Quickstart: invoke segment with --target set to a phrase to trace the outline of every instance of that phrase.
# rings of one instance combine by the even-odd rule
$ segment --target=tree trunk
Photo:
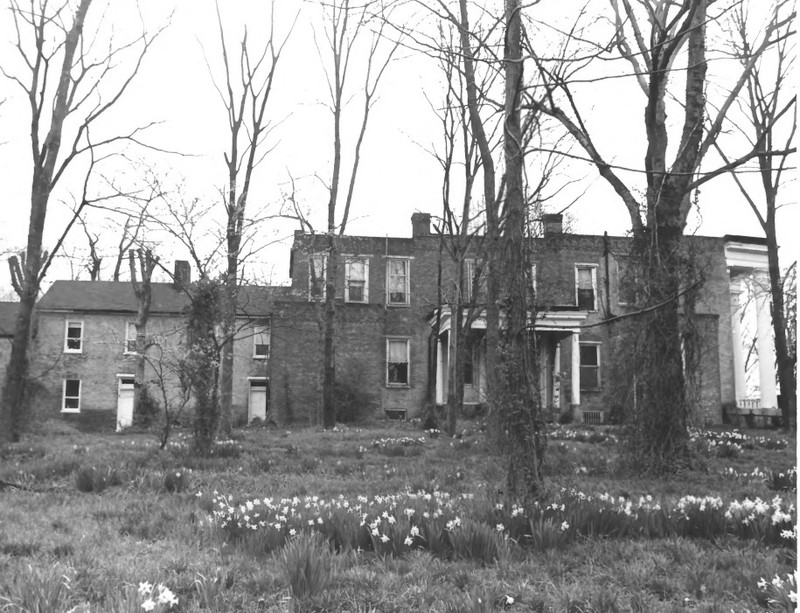
[[[542,467],[545,439],[540,400],[533,383],[533,377],[536,371],[535,357],[535,339],[528,328],[529,279],[525,255],[525,202],[523,184],[523,155],[519,103],[523,82],[523,68],[521,44],[521,0],[505,0],[505,16],[506,20],[504,146],[506,197],[505,201],[506,221],[503,237],[503,265],[506,271],[503,277],[506,319],[506,327],[500,357],[504,401],[501,407],[506,440],[508,494],[529,508],[545,494]]]
[[[324,334],[323,347],[323,395],[322,422],[324,428],[333,428],[336,423],[335,386],[335,318],[336,314],[335,295],[335,282],[338,258],[338,250],[336,246],[336,238],[333,232],[329,232],[328,239],[327,262],[325,272]]]
[[[789,354],[788,345],[786,337],[786,324],[784,314],[784,300],[774,220],[775,210],[774,206],[767,206],[767,218],[766,230],[771,300],[771,311],[774,333],[779,385],[781,398],[780,404],[783,428],[792,430],[796,429],[796,381],[793,360]]]

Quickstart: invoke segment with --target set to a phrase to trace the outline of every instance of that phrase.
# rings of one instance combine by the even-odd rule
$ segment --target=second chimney
[[[430,236],[430,228],[431,216],[427,213],[416,212],[411,215],[412,227],[412,236],[413,238]]]
[[[545,236],[559,234],[563,234],[563,216],[559,212],[554,214],[542,214],[543,231]]]
[[[189,262],[184,260],[176,260],[174,263],[174,283],[177,288],[187,288],[191,283],[191,266]]]

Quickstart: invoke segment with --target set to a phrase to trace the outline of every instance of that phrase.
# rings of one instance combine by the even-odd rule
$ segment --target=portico
[[[575,411],[580,409],[580,373],[579,350],[581,326],[587,317],[587,312],[568,308],[564,310],[541,312],[537,313],[534,329],[537,335],[539,373],[538,386],[543,408],[555,417],[560,412],[562,405]],[[486,320],[484,313],[472,317],[466,341],[468,354],[465,375],[464,405],[482,404],[486,398],[486,364],[485,341]],[[452,314],[449,307],[442,307],[439,316],[439,327],[437,335],[436,402],[439,406],[446,403],[448,384],[452,368],[450,358]],[[568,339],[571,344],[571,359],[569,373],[570,388],[568,404],[562,396],[561,353],[561,342]],[[433,328],[436,324],[436,316],[429,321]]]
[[[768,274],[767,246],[762,240],[745,237],[731,237],[725,244],[725,256],[730,278],[730,293],[734,381],[736,406],[740,413],[770,416],[779,415],[775,366],[776,358],[770,307],[771,301]],[[760,394],[756,398],[747,394],[745,369],[746,353],[742,322],[745,305],[744,297],[748,286],[752,287],[754,293],[756,332],[755,346],[758,356],[758,377]]]

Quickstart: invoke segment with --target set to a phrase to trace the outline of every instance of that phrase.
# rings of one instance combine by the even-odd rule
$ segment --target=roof
[[[0,301],[0,337],[13,336],[15,327],[15,322],[19,304],[18,302],[4,301]]]
[[[36,306],[39,311],[67,311],[135,313],[137,309],[137,302],[131,282],[95,281],[61,281],[54,282]],[[265,286],[241,286],[239,290],[239,314],[253,316],[270,314],[274,299],[288,299],[290,288]],[[182,314],[190,302],[186,293],[177,289],[173,283],[151,283],[152,291],[151,314]]]

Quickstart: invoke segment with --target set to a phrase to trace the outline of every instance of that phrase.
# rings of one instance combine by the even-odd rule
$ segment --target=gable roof
[[[69,281],[61,280],[54,283],[37,304],[38,311],[70,311],[135,313],[137,309],[137,301],[131,282],[95,281]],[[238,314],[248,316],[261,316],[271,313],[273,301],[277,299],[286,300],[291,296],[289,287],[259,286],[240,286],[239,291],[239,303]],[[186,293],[177,289],[173,283],[151,283],[152,293],[151,314],[167,314],[182,315],[190,301]]]
[[[73,281],[62,280],[55,281],[36,306],[39,311],[63,311],[137,312],[137,302],[131,282],[97,281]],[[151,313],[181,314],[188,303],[188,297],[171,283],[152,283],[152,296]]]
[[[19,306],[19,302],[5,301],[0,301],[0,337],[13,337],[14,333],[16,318]]]

